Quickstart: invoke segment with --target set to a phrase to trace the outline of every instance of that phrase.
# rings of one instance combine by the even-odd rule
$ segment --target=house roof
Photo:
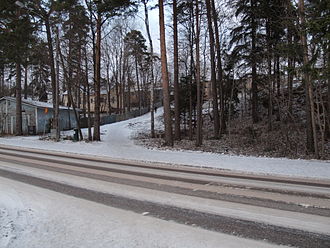
[[[51,103],[36,101],[35,101],[31,99],[22,99],[22,104],[24,104],[39,108],[46,108],[53,109],[53,104]],[[16,98],[7,96],[0,98],[0,101],[4,100],[8,100],[14,102],[16,102]],[[59,109],[67,110],[68,109],[73,110],[73,108],[64,106],[59,106]],[[81,111],[80,109],[76,108],[77,111]]]

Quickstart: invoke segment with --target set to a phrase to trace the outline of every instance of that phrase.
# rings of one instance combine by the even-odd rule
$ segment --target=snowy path
[[[48,141],[41,141],[36,137],[20,137],[0,138],[0,144],[5,144],[10,145],[43,149],[84,154],[90,154],[94,155],[145,161],[161,162],[173,164],[182,164],[184,165],[212,167],[229,170],[240,171],[251,173],[270,174],[299,177],[306,177],[330,179],[330,161],[302,160],[295,160],[275,158],[251,157],[226,155],[192,151],[176,151],[149,149],[136,145],[130,138],[135,132],[148,129],[150,124],[150,114],[145,115],[134,119],[103,126],[101,127],[102,137],[102,141],[95,143],[87,143],[83,142],[75,143],[68,141],[56,143]],[[158,117],[161,113],[160,109],[157,113]]]

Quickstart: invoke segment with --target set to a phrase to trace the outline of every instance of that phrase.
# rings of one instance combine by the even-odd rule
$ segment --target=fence
[[[109,124],[117,122],[122,121],[129,119],[134,118],[147,113],[151,110],[150,109],[149,107],[144,107],[146,108],[141,108],[141,110],[136,109],[132,111],[124,113],[125,114],[114,114],[103,116],[100,117],[100,124],[102,125]],[[88,121],[87,117],[85,118],[80,118],[80,126],[81,128],[85,128],[88,127]],[[161,105],[161,103],[157,103],[156,105],[155,103],[155,107],[160,107]],[[94,120],[94,118],[91,118],[91,122],[93,126]]]

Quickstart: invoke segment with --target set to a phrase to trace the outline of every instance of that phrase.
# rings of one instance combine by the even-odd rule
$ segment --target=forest
[[[77,118],[87,122],[77,121],[80,139],[92,142],[101,140],[100,127],[103,118],[115,114],[122,114],[147,108],[151,114],[149,133],[141,134],[137,139],[148,146],[173,147],[231,154],[301,158],[330,159],[330,1],[315,0],[131,0],[0,0],[0,97],[16,97],[16,135],[22,135],[22,100],[27,99],[52,103],[54,111],[52,125],[56,132],[55,141],[60,141],[59,106],[66,106],[73,109]],[[164,110],[162,131],[155,127],[155,111],[161,104]],[[158,23],[151,22],[151,16],[157,12]],[[88,136],[83,138],[82,127],[88,128]],[[157,37],[153,35],[155,28],[159,33]]]

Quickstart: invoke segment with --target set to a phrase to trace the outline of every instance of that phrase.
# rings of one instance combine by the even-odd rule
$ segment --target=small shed
[[[22,99],[22,124],[23,134],[34,133],[42,134],[49,132],[52,125],[53,113],[53,107],[52,103],[41,102],[28,99]],[[10,97],[2,97],[0,100],[0,133],[5,134],[15,134],[16,130],[16,98]],[[77,124],[73,109],[65,106],[59,106],[59,116],[60,130],[68,130],[77,127]],[[77,109],[78,113],[82,110]]]

